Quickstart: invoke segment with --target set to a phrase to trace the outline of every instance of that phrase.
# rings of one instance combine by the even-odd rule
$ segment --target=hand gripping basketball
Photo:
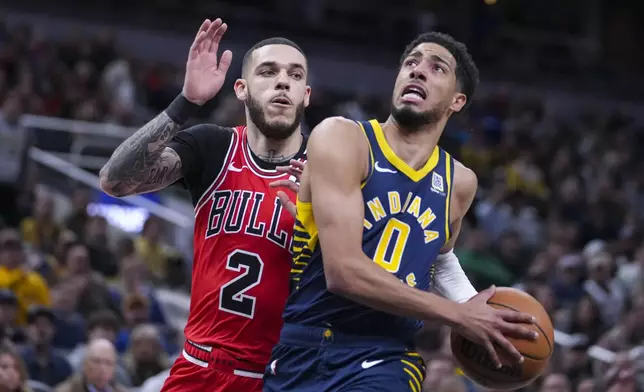
[[[505,336],[529,340],[537,340],[538,334],[524,324],[532,324],[536,321],[532,315],[512,310],[502,309],[496,309],[488,305],[488,300],[495,294],[495,286],[484,290],[464,304],[464,321],[457,332],[473,342],[477,343],[484,347],[498,368],[502,367],[501,357],[510,358],[519,363],[523,363],[523,356]],[[501,349],[499,353],[496,348]]]
[[[182,93],[186,99],[196,104],[201,105],[215,96],[220,90],[224,83],[226,74],[230,66],[232,59],[232,52],[229,50],[224,51],[219,61],[217,55],[220,41],[227,29],[227,25],[219,18],[212,22],[207,18],[202,24],[190,48],[189,54],[186,66],[186,71]]]

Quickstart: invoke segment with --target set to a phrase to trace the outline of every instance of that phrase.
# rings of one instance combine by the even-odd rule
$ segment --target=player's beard
[[[418,131],[423,127],[438,122],[444,114],[445,110],[441,105],[427,111],[421,112],[416,111],[408,105],[402,105],[401,107],[397,107],[392,103],[391,115],[402,129],[410,133]]]
[[[291,123],[285,123],[281,122],[275,123],[271,123],[266,119],[266,115],[260,102],[252,97],[249,91],[247,103],[246,104],[250,119],[257,127],[263,135],[270,139],[281,140],[286,139],[295,132],[300,125],[304,112],[304,102],[301,102],[296,108],[295,117]]]

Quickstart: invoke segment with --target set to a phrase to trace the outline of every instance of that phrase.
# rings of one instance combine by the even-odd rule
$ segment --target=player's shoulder
[[[210,123],[200,123],[187,128],[179,133],[189,134],[194,137],[205,138],[229,138],[238,131],[235,127],[228,127]]]
[[[355,121],[339,116],[326,118],[315,127],[311,133],[308,143],[309,147],[314,147],[319,144],[328,145],[344,145],[348,142],[354,141],[358,138],[363,138],[359,125]]]
[[[454,191],[457,196],[468,199],[472,198],[476,192],[478,184],[478,179],[476,173],[458,160],[454,159],[454,177],[453,181]]]

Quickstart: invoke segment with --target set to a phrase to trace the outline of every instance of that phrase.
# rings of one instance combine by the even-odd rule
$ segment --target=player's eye
[[[414,59],[410,59],[405,61],[405,66],[413,66],[417,65],[417,61]]]
[[[303,75],[300,73],[293,73],[292,76],[294,79],[298,81],[303,79]]]
[[[270,77],[275,75],[275,71],[271,70],[264,70],[260,72],[260,75],[266,77]]]
[[[433,67],[433,71],[438,72],[445,73],[445,69],[441,65],[435,64]]]

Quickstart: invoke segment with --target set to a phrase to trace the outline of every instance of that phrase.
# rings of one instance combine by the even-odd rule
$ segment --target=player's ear
[[[467,98],[465,94],[458,92],[456,92],[451,103],[450,108],[453,112],[459,112],[464,107],[467,102]]]
[[[304,107],[308,107],[309,105],[311,93],[311,87],[307,85],[306,87],[304,99]]]
[[[247,89],[247,85],[245,79],[237,79],[234,84],[234,88],[235,94],[238,100],[242,101],[246,101],[248,96]]]

